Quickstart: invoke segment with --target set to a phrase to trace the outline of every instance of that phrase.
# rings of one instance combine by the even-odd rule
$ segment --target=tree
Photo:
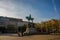
[[[26,30],[27,26],[26,28],[26,25],[22,25],[24,26],[19,26],[18,28],[19,32],[21,32],[22,37],[23,35],[23,34]]]
[[[16,29],[14,25],[7,25],[7,32],[11,32],[12,33],[16,32]]]
[[[6,31],[6,27],[4,26],[0,26],[0,31],[1,33],[5,33]]]
[[[52,19],[51,24],[52,22],[52,26],[54,30],[54,32],[58,32],[59,30],[59,24],[58,20]]]
[[[41,24],[39,23],[35,23],[35,25],[34,25],[37,31],[41,32]]]

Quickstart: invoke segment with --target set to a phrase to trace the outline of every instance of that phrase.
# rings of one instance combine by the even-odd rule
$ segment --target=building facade
[[[27,22],[25,22],[21,19],[13,18],[8,17],[4,17],[0,16],[0,26],[5,26],[9,25],[13,25],[17,26],[15,25],[20,26],[24,26],[22,25],[27,24]]]
[[[26,21],[21,20],[23,19],[12,18],[10,17],[6,17],[0,16],[0,27],[6,27],[7,28],[9,24],[9,26],[13,25],[15,28],[20,26],[27,25],[26,33],[27,32],[28,33],[30,29],[30,34],[31,33],[35,32],[35,28],[31,26],[30,27],[29,29],[28,24],[28,22]],[[9,32],[9,31],[8,30],[8,32]]]

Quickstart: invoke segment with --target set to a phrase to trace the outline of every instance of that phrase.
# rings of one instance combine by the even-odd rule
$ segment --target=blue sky
[[[5,16],[9,17],[20,18],[24,20],[25,21],[27,21],[25,17],[29,15],[30,13],[34,19],[34,22],[38,22],[45,21],[52,19],[59,19],[60,15],[59,17],[60,13],[60,0],[0,0],[0,16]]]

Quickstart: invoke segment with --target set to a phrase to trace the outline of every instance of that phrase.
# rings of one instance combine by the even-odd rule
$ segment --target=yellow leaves
[[[44,28],[43,27],[51,29],[58,29],[59,27],[59,25],[60,21],[55,19],[51,19],[53,20],[44,21],[46,22],[36,23],[35,26],[37,28],[42,28],[40,27]]]
[[[35,26],[36,30],[41,31],[41,24],[39,23],[35,23]]]
[[[39,23],[35,23],[35,28],[40,28],[41,26],[41,24]]]

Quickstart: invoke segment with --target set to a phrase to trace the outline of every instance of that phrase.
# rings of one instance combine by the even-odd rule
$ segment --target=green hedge
[[[13,25],[7,25],[7,32],[13,33],[16,32],[16,27]]]
[[[5,33],[6,31],[6,27],[4,26],[0,26],[0,32]]]
[[[26,26],[26,25],[22,26],[19,26],[18,28],[19,32],[25,32],[27,27]]]

